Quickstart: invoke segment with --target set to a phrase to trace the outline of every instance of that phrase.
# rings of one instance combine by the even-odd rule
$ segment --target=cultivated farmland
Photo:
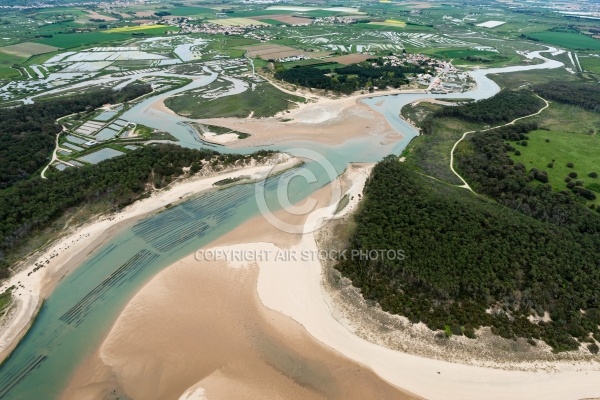
[[[2,47],[0,47],[1,52],[19,57],[27,58],[33,55],[48,53],[53,52],[60,49],[57,47],[42,44],[30,42],[25,42],[19,44]]]
[[[272,20],[280,22],[287,25],[309,25],[313,23],[313,19],[305,18],[297,16],[290,15],[284,14],[279,14],[275,15],[264,15],[253,17],[251,18],[254,19],[264,21]]]
[[[268,26],[269,24],[254,19],[246,18],[227,18],[223,19],[219,19],[211,20],[209,22],[220,25],[227,26],[254,26],[261,25]]]
[[[373,57],[371,55],[361,54],[348,54],[350,55],[345,55],[336,57],[328,58],[327,61],[335,62],[340,64],[347,65],[361,62],[366,60],[371,57]]]
[[[571,49],[581,49],[600,50],[600,40],[594,39],[585,35],[576,33],[566,32],[552,32],[548,31],[546,32],[529,33],[528,36],[543,42]]]
[[[291,47],[281,45],[273,44],[262,44],[260,45],[243,47],[243,49],[248,51],[247,55],[252,58],[273,59],[303,55],[307,52],[301,50],[295,49]]]

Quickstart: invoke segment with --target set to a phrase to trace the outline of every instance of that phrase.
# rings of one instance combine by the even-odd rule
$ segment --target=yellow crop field
[[[390,19],[382,22],[370,22],[369,24],[375,25],[386,26],[401,27],[405,27],[406,25],[406,23],[402,21]]]

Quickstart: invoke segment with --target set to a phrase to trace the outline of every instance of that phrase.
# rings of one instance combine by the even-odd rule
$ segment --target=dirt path
[[[472,133],[477,132],[484,132],[503,127],[513,125],[518,121],[527,118],[538,115],[547,108],[548,108],[549,104],[545,99],[537,95],[536,96],[545,102],[545,106],[541,108],[538,112],[525,116],[517,118],[508,123],[501,125],[481,130],[477,130],[466,132],[461,137],[453,146],[451,152],[450,167],[452,171],[463,183],[462,185],[459,185],[459,187],[465,188],[471,191],[472,193],[477,194],[454,168],[454,153],[456,148],[460,142],[464,140],[466,136]]]
[[[49,162],[44,168],[41,173],[41,178],[43,179],[47,179],[45,175],[47,170],[54,162],[58,160],[57,153],[61,148],[59,146],[59,140],[60,134],[65,132],[67,131],[65,126],[63,124],[63,128],[62,131],[57,134],[56,135],[55,144],[55,148],[52,154],[51,160]]]

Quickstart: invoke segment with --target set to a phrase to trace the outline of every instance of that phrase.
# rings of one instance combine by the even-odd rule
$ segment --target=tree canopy
[[[94,109],[106,103],[119,103],[136,98],[151,91],[150,85],[131,84],[119,91],[114,91],[110,89],[101,89],[92,91],[88,93],[50,100],[39,100],[34,104],[5,109],[0,109],[0,170],[0,189],[4,189],[19,181],[26,179],[48,162],[55,144],[55,136],[62,128],[56,123],[56,119],[73,113]]]
[[[385,88],[389,86],[396,88],[408,82],[404,74],[407,73],[417,73],[424,72],[424,69],[418,66],[401,66],[379,65],[374,66],[368,61],[362,63],[354,64],[329,70],[306,66],[298,66],[290,69],[279,71],[275,73],[275,78],[291,83],[311,88],[330,90],[341,93],[348,94],[361,89],[369,87],[374,87]]]
[[[89,165],[78,168],[72,168],[52,174],[46,180],[38,177],[17,183],[11,188],[0,191],[0,270],[0,277],[7,276],[8,261],[5,256],[36,232],[49,226],[68,209],[85,205],[101,203],[113,209],[118,209],[131,203],[142,196],[152,187],[163,187],[177,177],[183,174],[183,167],[191,167],[191,172],[195,173],[202,169],[203,161],[211,160],[216,165],[227,166],[239,160],[245,163],[256,157],[262,157],[272,152],[263,151],[250,155],[220,154],[211,150],[196,150],[183,148],[175,145],[155,145],[141,148],[119,157],[107,160],[95,165]]]
[[[366,187],[364,204],[356,216],[356,229],[351,240],[352,250],[403,249],[404,259],[350,259],[341,261],[338,267],[368,299],[376,300],[384,310],[406,316],[413,322],[423,322],[433,329],[449,330],[472,337],[479,326],[492,326],[492,332],[507,338],[520,337],[542,339],[557,351],[575,349],[593,333],[600,340],[600,269],[600,216],[584,209],[570,196],[561,196],[548,208],[539,205],[537,212],[520,212],[473,195],[469,192],[422,176],[391,156],[376,166]],[[542,200],[525,191],[518,198],[529,207]],[[536,323],[528,320],[529,316],[542,316],[547,310],[553,321]],[[549,218],[541,218],[542,208],[549,214]],[[564,218],[566,223],[557,223]]]

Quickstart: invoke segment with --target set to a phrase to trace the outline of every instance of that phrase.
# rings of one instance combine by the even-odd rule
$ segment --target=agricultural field
[[[161,25],[157,24],[155,25],[128,26],[126,26],[117,28],[113,28],[105,31],[105,33],[113,33],[136,32],[147,32],[151,31],[155,33],[163,33],[167,31],[173,31],[177,29],[173,27],[168,25]]]
[[[529,33],[528,36],[542,42],[574,50],[600,50],[600,40],[594,39],[585,35],[576,33],[566,32],[552,32],[548,31],[544,32]]]
[[[226,26],[245,26],[270,25],[267,23],[263,22],[259,20],[248,18],[225,18],[223,19],[218,19],[210,20],[211,23]]]
[[[384,26],[400,28],[402,28],[406,27],[406,23],[402,21],[396,20],[383,20],[385,21],[377,22],[370,22],[369,24],[373,25]]]
[[[271,59],[277,59],[287,57],[291,57],[295,56],[306,55],[306,51],[295,49],[291,47],[275,44],[259,44],[261,45],[247,46],[242,48],[247,51],[247,56],[252,58]]]
[[[212,16],[216,15],[217,11],[213,9],[205,7],[178,6],[172,8],[168,8],[157,10],[158,11],[165,11],[170,13],[171,15],[176,16]]]
[[[60,48],[47,45],[37,43],[29,42],[19,43],[19,44],[2,47],[0,47],[0,51],[7,54],[22,58],[27,58],[35,55],[54,52]]]
[[[312,19],[299,16],[283,14],[275,14],[271,15],[260,15],[251,18],[273,25],[283,25],[281,24],[290,25],[309,25],[313,23]]]
[[[346,55],[328,58],[326,60],[329,62],[345,65],[353,64],[362,62],[367,60],[367,59],[372,57],[371,55],[361,54],[350,54]]]

